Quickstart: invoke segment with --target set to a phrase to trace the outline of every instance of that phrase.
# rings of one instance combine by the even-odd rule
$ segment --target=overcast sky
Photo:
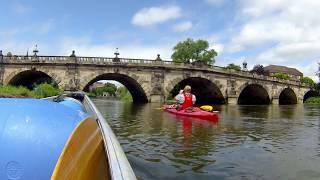
[[[121,57],[156,59],[156,54],[160,53],[163,59],[170,59],[173,47],[176,43],[189,37],[196,39],[206,39],[218,53],[215,64],[223,66],[232,62],[240,65],[245,59],[251,67],[256,64],[270,65],[269,64],[285,65],[298,68],[307,76],[315,78],[315,73],[317,69],[317,63],[320,59],[320,18],[319,13],[320,1],[316,0],[178,0],[174,1],[160,0],[119,0],[115,1],[103,0],[45,0],[1,0],[0,11],[0,47],[5,53],[10,51],[14,54],[26,54],[28,50],[32,51],[34,44],[38,44],[40,55],[70,55],[72,50],[76,50],[76,55],[87,56],[112,56],[118,46]]]

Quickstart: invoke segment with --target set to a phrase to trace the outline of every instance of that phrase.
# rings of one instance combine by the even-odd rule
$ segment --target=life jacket
[[[193,96],[190,92],[188,97],[186,94],[187,93],[182,94],[184,95],[184,101],[182,105],[182,109],[186,109],[186,108],[194,106],[193,105],[192,96]]]

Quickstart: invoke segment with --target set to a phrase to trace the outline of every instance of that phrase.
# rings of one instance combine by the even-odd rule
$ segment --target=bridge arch
[[[297,96],[293,89],[292,89],[288,87],[287,87],[283,89],[282,90],[279,95],[279,104],[283,105],[292,104],[297,104]]]
[[[311,90],[307,91],[304,95],[303,100],[304,103],[308,98],[312,97],[315,97],[320,95],[317,91],[313,90]]]
[[[45,83],[53,84],[58,87],[59,87],[58,83],[60,82],[58,81],[57,81],[54,75],[49,75],[49,73],[39,70],[32,69],[30,70],[25,70],[13,73],[8,77],[5,84],[16,86],[24,86],[30,89],[32,89],[34,84],[38,84]]]
[[[97,76],[88,82],[87,83],[84,87],[83,85],[83,91],[87,92],[89,91],[89,87],[94,83],[101,80],[112,80],[117,81],[124,85],[129,91],[132,96],[133,100],[133,102],[146,103],[148,102],[148,99],[145,91],[142,85],[138,81],[131,77],[127,75],[116,73],[106,73]]]
[[[186,85],[190,85],[192,88],[192,93],[196,95],[197,100],[197,104],[225,104],[225,98],[219,87],[220,87],[220,85],[206,78],[202,77],[190,77],[183,79],[184,78],[179,78],[172,80],[167,88],[167,93],[166,98],[170,97],[169,96],[173,97],[177,94],[178,94],[179,90],[184,88]]]
[[[243,105],[263,105],[270,104],[270,97],[268,92],[268,88],[263,85],[256,83],[252,83],[250,84],[246,83],[239,88],[239,91],[238,104]]]

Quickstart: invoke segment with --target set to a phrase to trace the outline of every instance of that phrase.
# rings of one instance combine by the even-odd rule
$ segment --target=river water
[[[159,110],[160,104],[148,104],[138,105],[116,101],[94,99],[94,102],[111,126],[120,142],[138,179],[244,179],[305,179],[320,179],[320,106],[304,105],[297,105],[281,106],[277,105],[261,106],[236,106],[226,105],[215,107],[220,113],[220,120],[216,124],[202,120],[178,117]]]

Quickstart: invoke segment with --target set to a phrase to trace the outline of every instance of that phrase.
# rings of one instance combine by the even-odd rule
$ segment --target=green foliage
[[[36,86],[33,90],[29,90],[28,88],[21,86],[18,87],[14,86],[9,86],[11,85],[6,86],[0,85],[0,93],[2,96],[9,97],[26,97],[41,98],[58,95],[60,92],[61,91],[53,86],[53,85],[44,83],[46,84],[41,84]]]
[[[86,94],[90,97],[93,97],[94,98],[98,96],[94,93],[90,92]]]
[[[272,76],[279,78],[279,79],[290,80],[291,79],[289,75],[285,73],[276,73]]]
[[[92,97],[102,96],[104,94],[102,93],[107,93],[111,96],[114,96],[115,98],[117,89],[116,85],[115,85],[111,83],[106,83],[103,87],[99,87],[92,90],[93,91],[88,94],[88,95]]]
[[[312,97],[308,98],[305,102],[305,103],[310,104],[320,104],[320,97]]]
[[[214,57],[217,56],[217,52],[213,49],[209,49],[209,45],[208,41],[199,39],[201,40],[194,41],[193,39],[189,38],[188,39],[182,42],[180,42],[173,48],[174,52],[172,55],[173,62],[182,63],[189,63],[195,61],[199,61],[203,62],[207,64],[213,64],[215,61]]]
[[[60,92],[60,90],[54,87],[54,85],[49,84],[45,83],[44,84],[40,84],[35,86],[35,87],[31,92],[31,96],[39,98],[49,97],[51,96],[55,96],[59,94]]]
[[[313,88],[317,87],[316,86],[316,84],[311,78],[307,77],[302,77],[300,80],[301,82],[306,84]]]
[[[263,75],[264,73],[264,69],[263,65],[257,64],[257,66],[256,64],[250,72],[253,73],[255,73],[259,75]]]
[[[21,86],[17,87],[8,85],[9,86],[5,86],[1,85],[0,88],[0,94],[3,96],[7,96],[11,97],[9,96],[18,97],[29,97],[31,95],[31,91],[25,87]]]
[[[128,102],[132,102],[133,101],[132,97],[130,93],[126,87],[122,86],[123,87],[119,87],[117,91],[117,92],[119,95],[122,101]]]
[[[238,65],[236,65],[233,63],[229,64],[224,68],[227,69],[232,69],[236,71],[241,71],[241,67]]]

